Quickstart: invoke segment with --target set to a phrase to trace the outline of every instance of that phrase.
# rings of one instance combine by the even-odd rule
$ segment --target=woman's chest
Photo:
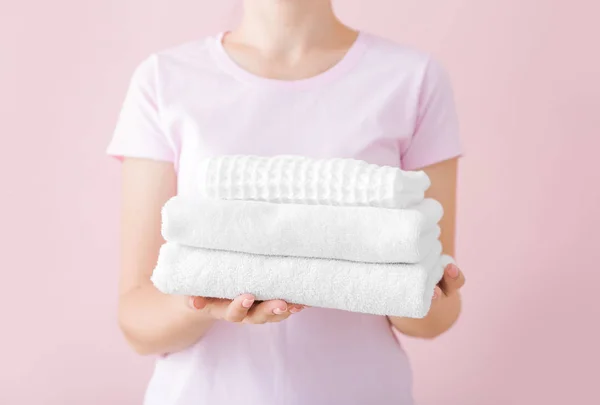
[[[405,104],[411,100],[393,99],[385,94],[377,94],[377,90],[349,92],[342,95],[338,92],[284,93],[246,90],[234,92],[225,92],[209,100],[189,96],[177,105],[168,109],[165,115],[165,127],[178,146],[178,160],[180,182],[183,188],[188,181],[193,182],[194,167],[199,159],[216,155],[235,154],[270,156],[282,154],[308,156],[318,158],[355,158],[382,165],[400,166],[400,144],[411,136],[414,118]]]

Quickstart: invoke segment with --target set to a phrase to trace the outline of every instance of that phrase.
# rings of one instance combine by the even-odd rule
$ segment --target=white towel
[[[426,199],[418,205],[403,210],[369,207],[344,207],[316,205],[284,204],[250,201],[194,199],[176,195],[165,204],[162,211],[162,234],[165,240],[188,246],[266,255],[337,259],[361,262],[384,263],[418,263],[432,250],[440,235],[439,221],[443,214],[443,208],[437,200]]]
[[[367,206],[394,208],[403,208],[419,202],[424,198],[424,193],[430,186],[430,180],[424,171],[404,171],[394,167],[377,165],[354,159],[314,159],[300,156],[282,155],[267,157],[236,155],[226,155],[204,159],[199,162],[197,172],[200,195],[207,198],[235,200],[250,200],[285,203],[332,205]]]
[[[419,264],[370,264],[333,260],[254,255],[189,247],[167,242],[161,248],[158,261],[151,279],[158,290],[166,294],[189,295],[232,299],[243,293],[253,293],[258,300],[281,299],[291,303],[371,314],[423,318],[429,310],[434,288],[443,275],[444,266],[452,260],[447,256],[441,256],[441,243],[437,246],[428,258]]]

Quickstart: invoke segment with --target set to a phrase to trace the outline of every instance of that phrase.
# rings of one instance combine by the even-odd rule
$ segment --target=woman
[[[448,330],[460,314],[459,292],[465,278],[456,266],[449,266],[436,291],[429,315],[423,319],[390,318],[316,308],[304,308],[281,301],[254,302],[254,297],[247,294],[230,301],[195,297],[183,298],[160,294],[149,281],[163,239],[160,233],[160,208],[174,194],[194,192],[193,164],[200,157],[218,154],[296,154],[314,157],[352,157],[383,165],[395,165],[407,170],[425,169],[433,184],[427,194],[445,205],[442,239],[446,254],[454,254],[454,226],[457,159],[461,153],[451,87],[442,68],[427,56],[378,37],[346,27],[335,17],[329,0],[246,0],[241,24],[237,29],[158,52],[142,62],[134,73],[108,153],[123,160],[122,272],[120,282],[119,322],[125,337],[139,354],[161,354],[144,400],[147,405],[244,404],[253,405],[412,404],[410,365],[392,330],[412,337],[433,338]]]

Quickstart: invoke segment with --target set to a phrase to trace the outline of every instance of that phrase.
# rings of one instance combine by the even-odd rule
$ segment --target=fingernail
[[[453,264],[450,264],[448,267],[447,272],[450,277],[454,279],[458,277],[459,275],[459,270],[457,266]]]
[[[304,307],[293,307],[289,310],[292,314],[300,312],[303,308]]]
[[[274,314],[278,315],[282,314],[286,312],[287,308],[283,309],[279,308],[275,308],[273,311]]]
[[[439,297],[438,288],[435,288],[434,291],[433,295],[433,299],[437,299]]]
[[[249,308],[253,305],[254,301],[253,299],[244,299],[242,303],[242,306],[245,308]]]
[[[189,306],[193,309],[197,310],[198,308],[195,304],[196,297],[190,297],[189,300]]]

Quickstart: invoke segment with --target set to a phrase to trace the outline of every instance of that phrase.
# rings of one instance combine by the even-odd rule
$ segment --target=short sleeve
[[[415,128],[411,138],[401,146],[402,169],[407,170],[417,170],[442,161],[461,156],[463,152],[460,139],[459,126],[453,91],[448,74],[439,63],[434,60],[430,59],[425,70],[420,87],[418,101]]]
[[[175,150],[172,142],[164,131],[160,119],[159,105],[157,91],[156,61],[154,57],[149,57],[138,66],[132,75],[117,121],[115,129],[106,151],[109,156],[117,157],[120,161],[125,157],[145,158],[162,161],[175,162]]]

